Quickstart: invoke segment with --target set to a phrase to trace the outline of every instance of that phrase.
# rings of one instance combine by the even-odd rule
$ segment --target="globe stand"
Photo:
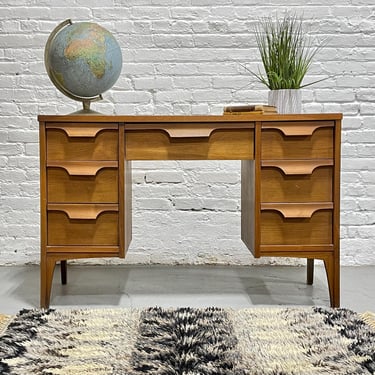
[[[98,97],[87,99],[82,99],[83,109],[77,111],[69,114],[70,115],[93,115],[102,114],[99,112],[95,111],[90,108],[91,102],[96,101],[102,100],[103,99],[101,95],[98,96]]]

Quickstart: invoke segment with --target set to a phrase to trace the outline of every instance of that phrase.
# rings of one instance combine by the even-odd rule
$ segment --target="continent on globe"
[[[85,60],[93,74],[99,79],[104,76],[106,69],[105,49],[106,47],[105,33],[101,27],[95,24],[90,24],[89,28],[86,23],[80,23],[70,32],[69,39],[71,40],[64,50],[64,53],[67,59],[72,60],[78,59],[80,58]],[[85,38],[81,37],[85,35]]]
[[[89,22],[84,22],[72,23],[69,19],[56,27],[51,34],[47,42],[45,50],[45,63],[48,74],[52,82],[62,93],[75,100],[82,101],[87,104],[92,100],[97,100],[101,94],[111,88],[117,80],[121,72],[122,64],[122,59],[121,48],[111,33],[97,24]]]

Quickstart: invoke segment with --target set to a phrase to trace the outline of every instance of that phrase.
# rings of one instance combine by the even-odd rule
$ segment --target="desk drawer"
[[[62,203],[118,203],[118,163],[115,161],[97,162],[67,163],[61,162],[60,166],[55,163],[51,163],[47,169],[47,194],[49,202]]]
[[[48,229],[47,234],[47,245],[119,245],[118,216],[118,209],[117,205],[73,205],[49,204],[47,216]]]
[[[320,165],[319,161],[310,168],[308,161],[305,170],[301,160],[290,164],[281,162],[263,162],[261,170],[261,202],[310,202],[333,201],[333,188],[332,184],[333,178],[333,167],[329,165]],[[323,163],[334,164],[331,160]],[[301,168],[298,164],[302,164]]]
[[[306,245],[333,244],[333,234],[332,221],[333,219],[332,210],[326,209],[316,211],[309,217],[285,217],[280,211],[274,210],[263,210],[261,213],[261,221],[260,225],[261,235],[261,245]]]
[[[221,160],[254,159],[254,129],[245,129],[225,129],[213,130],[209,137],[204,136],[200,137],[195,136],[191,137],[170,137],[166,131],[157,129],[141,130],[143,131],[132,130],[126,131],[125,139],[126,145],[126,159],[132,160]]]
[[[47,124],[46,128],[47,146],[47,160],[118,160],[118,129],[117,125],[103,124],[89,126],[89,125],[76,127],[73,125],[65,126],[60,124],[56,125],[52,124]]]
[[[295,124],[291,129],[280,126],[279,128],[268,125],[265,127],[262,126],[262,142],[261,159],[299,159],[322,158],[333,158],[334,152],[334,128],[330,126],[316,127],[320,125],[313,122],[310,124],[305,124],[303,128],[299,129]]]

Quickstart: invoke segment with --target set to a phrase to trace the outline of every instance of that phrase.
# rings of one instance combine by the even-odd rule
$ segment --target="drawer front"
[[[93,175],[70,175],[67,170],[63,168],[53,167],[48,167],[47,172],[47,194],[49,202],[72,203],[118,203],[118,168],[104,168],[99,170]]]
[[[118,160],[118,130],[102,128],[95,133],[88,133],[81,136],[80,133],[74,133],[70,132],[70,128],[67,129],[61,128],[47,128],[47,160]]]
[[[321,158],[333,158],[334,152],[334,144],[333,127],[321,127],[323,128],[312,129],[312,135],[285,135],[282,130],[278,129],[268,128],[262,129],[262,142],[261,159],[298,159]]]
[[[315,212],[310,218],[285,218],[279,211],[267,211],[261,211],[261,245],[308,245],[331,244],[333,243],[332,225],[332,210],[323,210]]]
[[[103,212],[94,219],[82,219],[70,218],[65,212],[59,211],[49,211],[47,215],[48,228],[47,235],[47,245],[119,245],[118,220],[118,212]]]
[[[261,202],[311,202],[332,201],[332,187],[333,170],[331,166],[321,166],[313,170],[311,174],[286,174],[283,170],[275,166],[270,167],[262,167],[261,172]]]
[[[254,129],[235,129],[231,130],[225,129],[214,130],[209,137],[170,137],[166,131],[156,129],[139,131],[133,130],[127,131],[125,136],[126,144],[126,159],[131,160],[220,160],[254,159]]]

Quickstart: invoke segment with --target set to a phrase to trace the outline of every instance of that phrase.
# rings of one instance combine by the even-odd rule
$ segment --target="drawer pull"
[[[270,210],[277,211],[281,213],[285,219],[292,218],[311,218],[316,211],[329,209],[333,209],[333,203],[329,202],[325,203],[321,203],[265,203],[261,204],[261,211]]]
[[[276,129],[282,132],[286,136],[310,136],[318,129],[324,127],[333,127],[334,122],[326,121],[323,121],[310,124],[306,124],[306,122],[297,122],[284,124],[276,123],[268,123],[262,125],[262,129]]]
[[[91,220],[95,220],[101,213],[106,212],[118,212],[118,204],[48,204],[48,211],[60,211],[65,213],[70,219]]]
[[[100,170],[104,168],[118,168],[118,161],[102,161],[98,162],[82,161],[68,161],[64,162],[56,161],[50,161],[47,163],[47,167],[52,167],[61,168],[65,170],[71,176],[95,176],[98,172]]]
[[[98,124],[99,125],[91,124],[86,124],[82,123],[77,126],[72,126],[49,123],[46,126],[47,129],[58,129],[64,131],[68,137],[74,138],[77,137],[91,138],[95,138],[100,131],[107,130],[117,130],[118,128],[117,124],[105,124],[105,126]]]
[[[310,175],[316,168],[324,166],[333,166],[333,159],[317,159],[315,160],[270,160],[262,161],[261,164],[262,167],[274,167],[279,169],[286,175]]]
[[[199,138],[201,137],[208,138],[215,129],[209,128],[199,128],[195,129],[187,128],[176,129],[170,128],[171,129],[165,128],[164,131],[166,131],[171,138],[186,138],[188,137]]]

